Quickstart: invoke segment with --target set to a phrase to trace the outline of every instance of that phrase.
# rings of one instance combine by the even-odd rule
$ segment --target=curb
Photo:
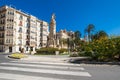
[[[9,58],[16,59],[20,59],[22,58],[18,58],[14,57],[8,55]]]
[[[93,64],[98,65],[96,64],[101,65],[107,64],[105,65],[120,65],[120,62],[96,62],[90,61],[92,62],[88,61],[78,61],[70,60],[67,62],[71,63],[80,64]]]

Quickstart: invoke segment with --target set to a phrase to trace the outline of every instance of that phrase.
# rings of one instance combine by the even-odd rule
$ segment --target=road
[[[78,64],[62,63],[48,62],[28,61],[19,60],[9,59],[6,57],[7,55],[0,54],[0,80],[31,80],[119,80],[120,78],[120,66],[116,65],[94,65]]]

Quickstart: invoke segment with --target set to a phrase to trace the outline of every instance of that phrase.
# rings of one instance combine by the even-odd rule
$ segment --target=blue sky
[[[52,13],[54,13],[56,14],[57,30],[58,32],[61,29],[65,29],[69,31],[71,30],[74,31],[80,30],[78,31],[82,32],[82,36],[84,31],[88,24],[94,24],[97,31],[98,30],[102,30],[106,31],[109,35],[120,35],[120,0],[0,0],[0,6],[5,5],[10,5],[14,6],[18,9],[20,9],[37,17],[42,20],[44,20],[48,22],[50,22],[50,20]]]

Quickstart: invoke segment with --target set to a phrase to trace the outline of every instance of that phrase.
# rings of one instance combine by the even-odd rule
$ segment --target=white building
[[[73,39],[74,37],[74,32],[71,31],[61,30],[58,32],[57,32],[56,36],[57,34],[57,38],[59,41],[59,48],[66,48],[67,50],[68,46],[68,39],[71,39],[69,38]],[[64,44],[64,42],[65,42],[65,43]]]
[[[41,48],[40,47],[46,46],[47,42],[45,41],[47,41],[48,31],[48,26],[47,22],[39,20],[39,19],[34,16],[27,14],[21,11],[11,7],[7,6],[4,6],[0,7],[0,51],[7,52],[5,53],[12,52],[20,52],[23,48],[26,53],[30,51],[35,52],[36,47],[37,48]],[[42,43],[42,46],[41,45]]]
[[[57,32],[57,38],[59,39],[63,39],[74,38],[74,32],[72,31],[60,30],[61,31]]]
[[[48,37],[49,33],[48,26],[49,24],[47,22],[43,21],[41,22],[40,33],[40,37],[41,35],[40,40],[40,46],[42,47],[46,47],[47,45]]]

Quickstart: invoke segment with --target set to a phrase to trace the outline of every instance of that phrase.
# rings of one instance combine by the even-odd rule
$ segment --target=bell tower
[[[55,38],[56,34],[56,23],[55,18],[55,14],[52,14],[52,17],[50,23],[50,36],[51,38]]]
[[[56,47],[56,27],[55,14],[52,14],[51,20],[49,25],[50,27],[49,31],[50,30],[49,36],[48,45],[50,47]]]

